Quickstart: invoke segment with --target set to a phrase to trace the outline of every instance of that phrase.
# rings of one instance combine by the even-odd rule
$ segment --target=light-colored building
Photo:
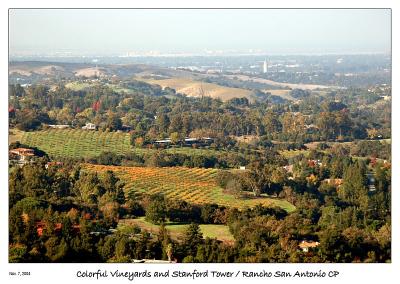
[[[268,65],[266,60],[265,58],[263,65],[263,73],[267,73],[268,71]]]
[[[33,149],[25,148],[17,148],[9,151],[10,156],[15,160],[17,160],[25,162],[27,159],[27,157],[30,157],[35,156],[34,151]]]
[[[86,123],[86,125],[82,127],[82,129],[89,130],[96,130],[96,125],[92,123]]]
[[[51,128],[58,129],[65,129],[71,127],[68,125],[47,125]]]
[[[321,182],[326,183],[327,183],[333,186],[338,187],[343,184],[343,179],[339,178],[333,178],[329,179],[325,179]]]
[[[33,161],[30,159],[35,157],[34,151],[33,149],[25,148],[17,148],[9,151],[9,163],[12,164],[22,166]]]
[[[289,173],[293,173],[293,165],[287,165],[282,167],[284,168],[283,169]]]
[[[302,249],[303,252],[308,252],[310,248],[311,249],[316,248],[318,245],[319,247],[319,242],[309,241],[304,240],[299,244],[299,248]]]
[[[172,143],[172,142],[170,138],[166,138],[166,139],[157,140],[153,143],[160,144],[168,144]]]
[[[168,260],[149,259],[135,259],[131,260],[132,262],[133,263],[177,263],[177,261],[175,260],[168,261]]]

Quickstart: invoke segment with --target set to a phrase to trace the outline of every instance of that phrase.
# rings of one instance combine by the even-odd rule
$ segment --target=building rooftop
[[[314,248],[318,246],[319,244],[319,242],[311,241],[303,240],[299,245],[299,247],[303,249],[308,248]]]
[[[9,152],[17,155],[26,156],[34,156],[34,151],[33,149],[25,148],[16,148],[9,151]]]

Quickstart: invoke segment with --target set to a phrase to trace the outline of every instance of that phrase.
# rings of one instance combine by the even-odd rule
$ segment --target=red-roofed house
[[[21,161],[25,162],[27,157],[30,157],[35,156],[34,151],[33,149],[25,148],[17,148],[9,151],[10,158]]]

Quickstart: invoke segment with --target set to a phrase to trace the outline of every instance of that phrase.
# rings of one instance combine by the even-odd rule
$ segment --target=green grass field
[[[85,82],[73,81],[75,82],[70,82],[65,85],[65,87],[70,89],[74,91],[80,91],[90,87],[94,86],[94,84]]]
[[[70,82],[65,85],[68,88],[74,91],[80,91],[91,87],[98,86],[106,86],[110,88],[115,92],[120,93],[124,92],[127,93],[133,93],[134,91],[130,89],[126,88],[124,88],[116,84],[112,84],[106,83],[107,84],[101,83],[97,83],[99,82],[93,83],[85,82],[73,81],[75,82]]]
[[[234,242],[234,238],[230,232],[228,226],[224,225],[202,224],[200,228],[204,238],[208,237],[211,238],[215,238],[224,242],[230,243]],[[123,219],[119,221],[117,229],[122,232],[130,232],[134,226],[140,227],[142,229],[153,234],[157,234],[159,231],[159,225],[155,225],[151,223],[146,221],[144,217],[141,217],[136,219]],[[188,224],[179,224],[173,223],[173,224],[166,222],[166,228],[169,232],[171,237],[175,240],[180,240],[188,226]]]
[[[310,151],[308,150],[283,150],[278,153],[287,159],[293,158],[302,154],[306,156],[309,155]]]
[[[248,207],[253,207],[259,204],[266,206],[278,206],[289,212],[294,211],[295,207],[287,201],[266,196],[262,196],[258,198],[251,197],[240,199],[230,194],[224,192],[222,188],[218,186],[215,179],[218,169],[174,167],[157,168],[149,167],[131,167],[109,166],[86,164],[84,169],[101,173],[108,170],[114,171],[125,183],[125,193],[133,198],[137,196],[163,193],[169,199],[179,199],[195,204],[206,204],[215,203],[220,205],[242,209]]]

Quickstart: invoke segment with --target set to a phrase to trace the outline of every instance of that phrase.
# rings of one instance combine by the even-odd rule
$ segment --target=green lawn
[[[283,150],[278,152],[287,159],[293,158],[302,154],[306,156],[308,155],[310,151],[308,150]]]
[[[226,242],[234,242],[234,238],[230,232],[228,226],[224,225],[202,224],[200,228],[204,238],[208,237],[213,238]],[[118,230],[125,232],[129,232],[135,225],[153,234],[157,234],[159,230],[159,226],[146,221],[144,217],[142,217],[135,219],[121,219],[118,225]],[[171,237],[176,240],[180,240],[185,231],[189,224],[172,224],[168,222],[166,224],[166,228],[169,232]]]
[[[94,84],[89,83],[85,82],[74,81],[66,84],[65,87],[70,89],[74,91],[80,91],[90,87],[94,85]]]

